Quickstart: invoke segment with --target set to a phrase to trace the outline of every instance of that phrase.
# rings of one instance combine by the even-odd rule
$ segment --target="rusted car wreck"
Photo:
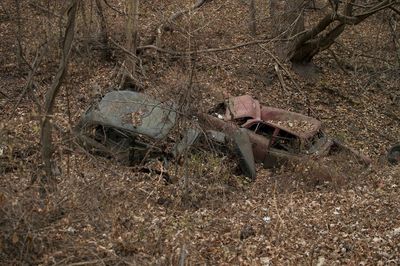
[[[202,116],[210,127],[223,131],[228,131],[236,126],[247,129],[253,150],[254,158],[256,162],[263,163],[264,167],[275,167],[289,161],[298,161],[304,159],[315,159],[320,157],[327,156],[341,152],[346,152],[351,154],[360,162],[367,165],[371,163],[371,159],[362,154],[334,139],[329,138],[321,129],[321,122],[314,118],[285,110],[266,106],[261,106],[259,102],[248,95],[231,98],[213,114],[213,117],[207,116]]]
[[[106,94],[100,101],[93,104],[82,116],[76,128],[77,135],[84,147],[106,156],[112,157],[125,164],[139,164],[150,158],[161,158],[167,161],[181,156],[187,152],[193,147],[197,147],[206,144],[214,143],[213,147],[220,147],[220,152],[233,154],[239,161],[239,165],[243,173],[254,180],[256,174],[252,149],[246,130],[238,128],[229,132],[229,136],[220,131],[216,131],[211,128],[203,131],[199,128],[189,128],[179,140],[172,140],[170,134],[177,122],[178,116],[175,104],[171,102],[162,103],[144,94],[130,91],[113,91]]]
[[[308,158],[316,158],[338,152],[345,151],[349,152],[366,164],[370,163],[369,158],[327,137],[321,130],[321,122],[314,118],[297,113],[271,107],[261,106],[259,102],[248,95],[230,98],[228,102],[219,106],[219,110],[206,114],[195,114],[201,127],[188,129],[186,133],[179,139],[171,140],[170,134],[179,119],[175,104],[171,102],[162,103],[144,94],[130,91],[114,91],[106,94],[99,102],[92,105],[82,116],[76,129],[84,146],[112,156],[125,163],[132,164],[143,162],[145,158],[154,157],[161,157],[167,160],[175,159],[195,146],[212,142],[223,148],[223,152],[234,154],[239,161],[240,168],[245,175],[253,179],[256,177],[255,162],[262,163],[264,167],[276,167],[286,162]],[[165,143],[174,143],[173,148],[166,148]]]

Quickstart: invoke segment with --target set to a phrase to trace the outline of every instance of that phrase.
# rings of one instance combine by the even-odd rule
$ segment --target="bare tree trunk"
[[[249,23],[249,27],[250,33],[253,37],[256,36],[257,25],[256,24],[256,11],[255,0],[250,0],[249,7],[250,19]]]
[[[22,36],[21,17],[20,4],[20,0],[15,0],[16,16],[17,31],[16,34],[17,47],[16,54],[18,67],[21,72],[22,69],[23,59],[23,55],[22,40],[21,42]]]
[[[353,26],[362,22],[367,18],[382,10],[390,8],[399,3],[400,1],[392,0],[385,0],[379,1],[372,5],[359,8],[357,14],[353,14],[353,7],[357,5],[355,0],[349,0],[347,1],[337,2],[337,4],[341,3],[345,3],[342,10],[338,11],[338,7],[332,4],[332,13],[326,15],[314,26],[308,30],[303,32],[295,41],[295,46],[288,54],[291,61],[295,63],[307,63],[311,61],[315,55],[324,50],[328,49],[343,32],[347,26]]]
[[[53,166],[52,157],[53,153],[52,132],[52,128],[51,119],[53,112],[55,100],[67,71],[68,61],[70,52],[74,37],[76,14],[79,0],[73,0],[67,11],[68,19],[63,41],[62,54],[59,67],[50,89],[46,92],[43,114],[44,116],[41,125],[41,136],[42,154],[42,158],[44,165],[45,175],[42,180],[42,186],[54,179],[52,168]]]
[[[103,46],[102,49],[104,59],[109,60],[110,60],[110,56],[111,57],[109,44],[108,37],[107,23],[105,18],[102,5],[100,0],[96,0],[97,14],[100,20],[100,37],[102,45]]]
[[[297,38],[296,36],[302,31],[304,30],[304,19],[303,0],[290,0],[286,1],[278,0],[270,0],[270,15],[273,22],[274,36],[283,41],[277,41],[276,44],[275,49],[279,57],[283,60],[290,59],[290,53],[294,48]]]
[[[139,0],[127,0],[128,18],[126,24],[126,49],[132,53],[130,54],[136,55],[137,48],[138,26],[138,16]],[[137,85],[135,81],[137,76],[136,71],[137,58],[127,55],[126,60],[126,72],[125,70],[122,78],[121,87],[131,86],[135,87]],[[132,82],[134,84],[128,84]]]

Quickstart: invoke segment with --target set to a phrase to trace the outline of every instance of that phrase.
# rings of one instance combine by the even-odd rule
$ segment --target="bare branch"
[[[49,15],[53,16],[57,18],[61,18],[63,17],[59,15],[44,7],[35,3],[31,2],[30,1],[29,6]]]
[[[189,8],[178,11],[173,14],[166,20],[162,22],[154,29],[155,35],[154,35],[146,41],[144,42],[147,44],[151,44],[155,41],[157,46],[160,46],[160,39],[163,31],[165,31],[169,29],[175,20],[187,13],[199,8],[205,4],[206,3],[211,1],[213,0],[197,0],[195,4],[194,4],[190,7]]]
[[[111,5],[107,0],[103,0],[106,5],[107,6],[114,11],[121,15],[126,16],[128,15],[126,13],[119,10]]]
[[[257,40],[239,44],[231,47],[215,48],[202,50],[186,51],[176,51],[164,49],[153,45],[147,45],[138,47],[138,50],[146,50],[150,49],[155,50],[162,53],[165,53],[173,55],[182,56],[188,55],[199,54],[215,52],[219,52],[233,50],[245,47],[260,44],[273,42],[272,41],[276,39],[267,39],[263,40]]]
[[[19,96],[16,103],[15,104],[13,110],[10,114],[8,118],[9,119],[11,119],[19,105],[22,99],[28,91],[32,88],[33,84],[33,79],[36,73],[38,67],[42,59],[43,53],[43,49],[45,46],[45,44],[41,44],[43,45],[40,45],[36,52],[35,58],[30,68],[31,69],[28,76],[26,84],[23,90]]]
[[[396,15],[400,15],[400,10],[392,6],[389,8],[394,11],[396,13],[398,14]]]

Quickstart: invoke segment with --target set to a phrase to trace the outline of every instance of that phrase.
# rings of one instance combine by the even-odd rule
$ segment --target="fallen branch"
[[[175,51],[161,48],[154,45],[147,45],[138,47],[138,50],[155,50],[162,53],[166,53],[168,54],[180,56],[184,56],[198,54],[210,53],[215,52],[219,52],[233,50],[245,47],[260,44],[265,44],[271,42],[276,39],[266,39],[264,40],[256,40],[244,43],[229,47],[216,48],[200,50],[188,51]]]
[[[398,14],[396,15],[400,15],[400,10],[399,10],[396,8],[392,6],[389,8],[396,13]]]
[[[5,98],[10,99],[10,97],[4,93],[5,92],[0,91],[0,94],[4,96]]]

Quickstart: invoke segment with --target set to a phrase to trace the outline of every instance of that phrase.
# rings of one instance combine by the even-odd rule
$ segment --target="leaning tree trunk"
[[[304,19],[303,0],[289,0],[285,1],[279,0],[270,0],[270,15],[272,19],[273,24],[274,36],[278,39],[275,43],[275,50],[279,57],[283,60],[290,59],[290,55],[292,52],[296,44],[298,34],[304,30]]]
[[[359,4],[354,0],[341,1],[335,0],[329,0],[331,13],[326,15],[318,21],[318,23],[308,30],[304,30],[304,0],[270,0],[270,14],[273,20],[276,39],[276,46],[277,54],[283,59],[287,59],[296,64],[300,63],[302,64],[311,62],[314,56],[320,52],[329,48],[343,32],[347,25],[357,25],[372,15],[382,10],[389,8],[394,8],[394,6],[400,4],[400,0],[386,0],[376,1],[370,5],[364,5],[361,0]],[[353,6],[357,6],[357,14],[353,14]]]
[[[42,185],[44,185],[55,178],[52,170],[53,164],[52,159],[53,151],[51,118],[53,113],[55,99],[59,91],[67,71],[68,61],[70,52],[74,37],[76,13],[79,0],[73,0],[67,12],[68,16],[67,24],[63,41],[62,54],[59,67],[50,89],[46,93],[43,113],[44,115],[41,125],[41,134],[42,156],[44,167],[45,175],[42,179]]]
[[[329,48],[342,33],[345,30],[346,24],[344,21],[339,23],[338,25],[329,31],[324,34],[318,35],[324,31],[334,22],[338,19],[337,10],[332,10],[332,13],[327,15],[319,21],[319,23],[311,29],[307,31],[298,38],[297,37],[296,42],[289,54],[290,61],[294,63],[302,63],[302,64],[311,62],[314,56],[320,52]],[[349,18],[352,14],[354,0],[351,0],[344,9],[344,15]]]

